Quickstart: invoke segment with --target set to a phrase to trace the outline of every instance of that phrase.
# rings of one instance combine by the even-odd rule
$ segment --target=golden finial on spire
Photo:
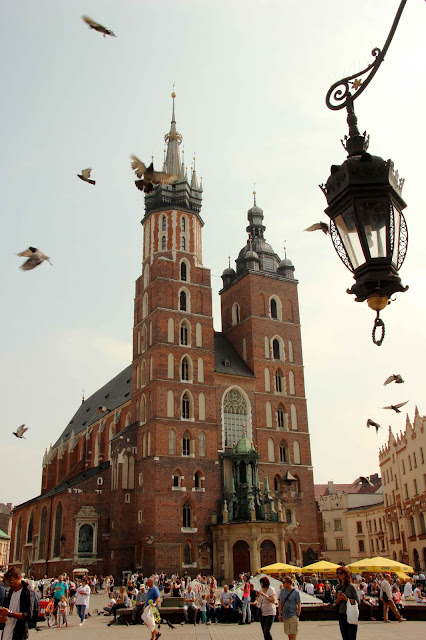
[[[151,159],[152,157],[152,164],[154,161],[154,154],[152,153]]]
[[[171,94],[171,97],[174,99],[176,96],[176,94],[174,90],[175,88],[175,83],[173,83],[173,90]]]
[[[246,427],[245,423],[243,423],[242,428],[243,433],[243,437],[246,436]]]

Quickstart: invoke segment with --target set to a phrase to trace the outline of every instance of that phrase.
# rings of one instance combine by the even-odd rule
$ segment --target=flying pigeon
[[[154,540],[154,537],[150,535],[148,535],[147,538],[147,544],[153,544]]]
[[[171,174],[164,172],[160,172],[154,171],[153,165],[152,161],[148,168],[147,166],[134,155],[131,156],[132,161],[131,166],[134,170],[138,178],[144,178],[135,182],[138,189],[147,193],[153,191],[154,185],[161,184],[171,184],[179,179],[179,174]]]
[[[327,223],[322,222],[318,222],[303,230],[310,232],[320,230],[326,235],[329,233],[329,228]]]
[[[96,412],[97,414],[101,414],[112,411],[104,406],[99,406]]]
[[[379,430],[382,426],[370,419],[368,419],[366,424],[367,428],[374,427],[376,430],[377,435]]]
[[[77,174],[80,179],[93,185],[97,184],[96,183],[96,181],[90,179],[90,175],[92,170],[91,168],[87,168],[87,169],[82,170],[81,174]]]
[[[398,384],[404,383],[404,381],[401,376],[400,374],[394,374],[390,376],[389,376],[384,383],[384,386],[390,384],[388,383],[394,382]]]
[[[401,413],[400,408],[409,402],[407,401],[394,405],[387,406],[382,408],[384,409],[388,409],[393,410],[397,413]]]
[[[13,436],[14,435],[18,438],[23,438],[25,439],[23,434],[29,429],[26,426],[25,428],[25,424],[22,424],[22,425],[18,427],[16,432],[13,432]]]
[[[20,266],[21,270],[27,271],[33,269],[39,265],[46,260],[53,266],[48,256],[40,250],[34,247],[29,247],[27,250],[15,255],[22,257],[26,257],[30,258]]]
[[[116,37],[114,33],[100,24],[96,22],[89,17],[83,14],[82,18],[89,26],[89,28],[93,29],[103,34],[103,38],[107,35],[114,37]]]

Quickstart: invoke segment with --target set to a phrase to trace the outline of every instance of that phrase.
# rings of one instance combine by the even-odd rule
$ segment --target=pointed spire
[[[165,137],[165,141],[167,144],[167,151],[165,164],[167,172],[176,174],[180,174],[181,169],[181,165],[179,147],[182,141],[182,135],[177,132],[175,116],[175,101],[176,95],[174,90],[171,95],[173,102],[171,127],[169,133]]]
[[[166,148],[164,148],[163,155],[163,165],[162,169],[165,173],[166,169]]]
[[[185,172],[184,155],[184,148],[182,148],[182,160],[180,174],[180,180],[185,180]]]
[[[195,153],[193,159],[193,164],[191,180],[191,188],[198,189],[199,189],[195,166]]]

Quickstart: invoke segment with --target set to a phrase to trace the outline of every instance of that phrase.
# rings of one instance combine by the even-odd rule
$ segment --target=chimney
[[[335,492],[334,487],[334,482],[332,481],[328,481],[328,494],[330,495],[334,495]]]

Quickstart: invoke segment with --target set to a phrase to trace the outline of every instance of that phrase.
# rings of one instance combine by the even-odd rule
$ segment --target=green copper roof
[[[234,452],[236,453],[243,454],[248,453],[253,450],[253,446],[249,439],[248,439],[246,435],[243,435],[241,439],[239,441],[234,448]]]
[[[6,539],[10,540],[10,536],[5,533],[5,532],[0,529],[0,538],[5,539]]]

